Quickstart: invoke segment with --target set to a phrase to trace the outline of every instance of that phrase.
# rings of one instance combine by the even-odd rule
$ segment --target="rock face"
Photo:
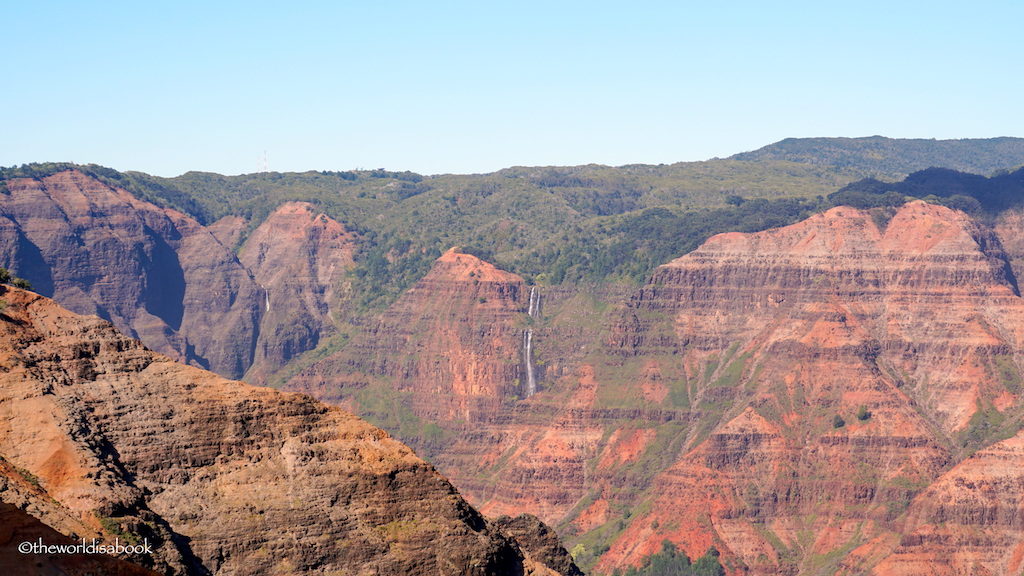
[[[943,474],[974,469],[978,484],[1001,483],[978,459],[992,459],[988,451],[970,452],[1017,430],[1019,413],[1022,301],[997,237],[961,213],[916,201],[901,208],[883,229],[869,213],[839,207],[790,227],[756,234],[722,234],[694,252],[658,269],[649,285],[637,293],[606,348],[622,363],[658,373],[660,385],[692,409],[684,446],[675,461],[651,480],[651,510],[631,519],[600,562],[602,568],[635,563],[665,538],[678,543],[692,556],[713,543],[737,566],[761,574],[873,570],[886,575],[922,538],[913,537],[919,523],[936,522],[942,513],[918,511],[942,500]],[[971,572],[975,564],[1003,574],[1007,556],[983,544],[987,552],[942,557],[956,571]],[[985,510],[960,508],[962,524],[986,525]],[[984,537],[974,526],[947,536],[954,545]],[[1003,529],[997,546],[1024,541],[1024,532]],[[843,556],[864,546],[863,555]]]
[[[733,574],[1000,574],[1020,572],[1024,557],[1021,476],[1024,311],[1014,270],[1024,267],[1024,218],[1016,208],[1002,213],[991,228],[946,208],[914,201],[891,213],[839,207],[789,227],[753,234],[723,234],[656,271],[649,284],[620,299],[594,289],[538,288],[471,255],[449,251],[427,276],[339,350],[297,374],[287,385],[366,415],[430,458],[485,515],[534,513],[571,540],[578,564],[604,573],[640,562],[669,539],[694,558],[714,544]],[[388,572],[463,561],[530,571],[551,560],[543,537],[516,548],[520,520],[496,528],[483,521],[419,460],[386,450],[387,477],[351,472],[367,447],[392,442],[364,424],[301,397],[272,395],[178,367],[119,336],[100,346],[67,343],[110,329],[78,319],[67,328],[32,311],[40,303],[12,290],[7,329],[14,336],[0,416],[0,435],[13,467],[5,471],[8,501],[66,535],[132,530],[162,543],[150,566],[162,571],[235,570],[261,554],[273,559],[290,550],[280,570],[326,570],[347,559]],[[247,222],[229,217],[206,228],[72,171],[37,180],[10,180],[0,202],[0,262],[80,311],[102,315],[175,357],[261,382],[280,375],[281,366],[334,335],[355,236],[301,202],[283,205],[246,237]],[[441,503],[368,520],[360,511],[409,483],[409,498]],[[471,541],[458,558],[407,556],[448,533]],[[298,549],[261,534],[301,517],[291,534],[326,534],[330,541]],[[397,520],[415,514],[440,514],[449,520],[426,527]],[[346,501],[336,483],[351,478],[362,500]],[[220,514],[229,519],[216,535],[205,527]],[[317,484],[310,492],[294,493],[295,478]],[[64,352],[38,352],[55,338]],[[19,469],[41,479],[41,493]]]
[[[694,558],[714,544],[731,573],[765,574],[878,573],[1002,574],[1018,571],[1024,543],[1017,473],[1017,432],[1024,420],[1020,366],[1024,332],[1024,308],[1013,272],[1016,244],[1006,253],[1000,240],[1013,238],[1013,220],[1003,220],[995,232],[950,209],[913,201],[891,214],[836,208],[789,227],[759,233],[718,235],[695,251],[664,266],[601,326],[580,294],[549,298],[544,314],[532,317],[523,286],[499,315],[472,306],[476,287],[442,264],[386,314],[369,347],[319,363],[293,382],[298,386],[370,413],[363,398],[421,389],[441,394],[419,396],[410,406],[443,426],[430,458],[487,514],[536,513],[576,544],[577,558],[602,573],[639,563],[669,539]],[[424,369],[424,358],[465,358],[469,344],[486,358],[507,358],[508,372],[488,369],[490,389],[514,389],[516,356],[511,350],[525,325],[534,330],[536,361],[547,370],[540,392],[529,398],[475,404],[471,426],[458,422],[449,391],[439,388],[451,372]],[[424,344],[415,334],[450,334],[453,326],[478,339],[459,341],[443,335]],[[383,422],[405,439],[421,433],[397,420]],[[374,358],[372,365],[352,358]]]
[[[150,540],[156,553],[131,560],[166,574],[276,574],[281,573],[424,574],[554,574],[473,510],[434,469],[384,432],[339,409],[330,408],[307,397],[232,382],[149,351],[98,318],[80,317],[33,293],[7,287],[1,295],[6,305],[0,316],[0,487],[0,502],[37,518],[70,538],[93,535]]]
[[[6,181],[8,193],[0,196],[0,264],[27,278],[40,293],[54,298],[76,313],[99,315],[158,351],[228,376],[241,376],[252,362],[263,294],[233,253],[191,217],[138,200],[124,190],[112,188],[78,171],[68,170],[41,179],[17,178]]]
[[[522,338],[529,294],[520,276],[500,270],[476,257],[453,249],[441,256],[428,274],[390,307],[377,324],[344,350],[306,370],[289,383],[290,388],[318,394],[324,400],[339,403],[362,403],[360,411],[380,411],[372,404],[380,394],[379,386],[373,386],[370,398],[356,393],[375,381],[387,381],[388,389],[402,397],[402,408],[426,422],[473,421],[498,410],[502,403],[524,393]],[[384,410],[391,410],[394,406],[380,406]]]
[[[77,170],[67,170],[41,179],[17,178],[6,181],[7,194],[0,194],[0,264],[29,279],[35,289],[79,313],[98,315],[157,351],[228,377],[243,377],[258,385],[299,354],[315,348],[323,339],[335,332],[333,316],[338,312],[343,275],[352,265],[357,238],[340,224],[301,201],[282,205],[244,239],[247,221],[231,215],[205,227],[187,215],[137,199],[125,190],[111,187]]]
[[[263,311],[253,363],[245,378],[252,383],[265,383],[267,374],[283,366],[294,357],[317,346],[323,338],[333,332],[332,312],[336,314],[339,295],[335,292],[341,285],[344,274],[352,267],[356,243],[355,236],[334,220],[314,210],[312,205],[302,202],[292,202],[280,206],[247,238],[239,253],[239,259],[253,275],[263,293]],[[226,222],[217,229],[230,230]]]
[[[494,520],[494,525],[507,534],[515,538],[525,551],[535,558],[540,560],[546,565],[567,576],[584,576],[575,564],[572,558],[566,551],[556,534],[536,517],[524,513],[514,518],[503,516]]]
[[[865,557],[870,558],[881,551],[889,554],[873,569],[876,574],[909,575],[926,573],[941,576],[958,576],[972,574],[1020,574],[1024,566],[1024,541],[1022,537],[1024,508],[1024,434],[1020,434],[978,452],[945,474],[918,495],[912,503],[900,528],[900,536],[894,548],[889,542],[894,539],[880,538],[853,551],[849,565]]]

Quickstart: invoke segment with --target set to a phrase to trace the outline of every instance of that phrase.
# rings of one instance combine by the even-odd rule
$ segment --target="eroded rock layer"
[[[722,234],[697,250],[658,269],[651,282],[634,297],[605,348],[624,366],[641,362],[694,411],[679,458],[651,480],[650,510],[631,518],[598,565],[605,567],[635,563],[665,539],[677,542],[693,556],[712,544],[733,558],[733,566],[765,574],[871,569],[889,575],[892,560],[879,561],[912,543],[917,506],[940,498],[922,496],[922,490],[938,490],[947,469],[975,469],[973,450],[1017,430],[1019,419],[1021,329],[1024,312],[1007,259],[996,237],[963,214],[919,201],[904,206],[887,222],[862,211],[839,207],[792,226],[756,234]],[[989,556],[966,553],[944,560],[960,572],[979,563],[1000,574],[1005,567]],[[853,562],[846,554],[870,542],[870,549]],[[1009,538],[1021,542],[1024,531]]]
[[[503,403],[524,395],[523,337],[529,294],[521,278],[474,257],[452,249],[439,258],[428,274],[389,308],[377,323],[341,352],[309,368],[290,381],[289,388],[313,393],[327,401],[357,405],[360,411],[396,415],[396,402],[425,422],[473,421],[498,411]],[[384,405],[380,405],[382,394],[389,396]],[[369,387],[365,396],[358,391]],[[385,386],[370,385],[385,382]]]
[[[132,561],[168,574],[270,574],[289,573],[414,574],[553,574],[473,510],[435,470],[382,431],[337,408],[331,408],[307,397],[233,382],[151,352],[98,318],[78,316],[35,294],[8,287],[1,295],[6,305],[0,318],[0,479],[0,501],[31,515],[68,537],[92,536],[149,539],[157,551]]]
[[[321,363],[295,381],[299,386],[364,410],[360,397],[424,389],[415,403],[417,413],[443,424],[430,458],[487,514],[533,513],[558,526],[584,564],[602,572],[640,563],[669,539],[694,558],[715,545],[730,572],[755,574],[920,573],[947,561],[949,574],[1016,571],[1024,534],[1014,519],[1020,511],[1014,480],[1015,436],[1022,420],[1020,364],[1024,333],[1024,310],[1013,272],[1016,244],[1008,256],[1000,240],[1012,238],[1013,221],[1005,218],[994,232],[960,212],[916,201],[893,212],[836,208],[789,227],[753,234],[721,234],[691,253],[664,266],[619,309],[589,300],[585,293],[552,295],[541,314],[531,316],[524,287],[499,317],[480,309],[476,285],[441,267],[390,311],[363,356],[375,358],[372,371],[350,356]],[[535,362],[546,370],[541,390],[531,398],[477,405],[470,426],[456,420],[447,371],[422,369],[464,356],[469,341],[481,362],[504,357],[509,368],[519,362],[513,353],[493,354],[517,342],[523,326],[533,330]],[[486,381],[518,385],[511,369]],[[390,424],[403,437],[420,435],[397,419]],[[452,345],[451,326],[474,338]],[[438,334],[425,344],[413,334]],[[996,503],[1000,490],[1016,494]],[[350,372],[372,375],[353,382]]]
[[[252,362],[263,295],[249,273],[215,235],[187,215],[142,201],[123,190],[110,187],[74,169],[38,179],[17,177],[6,182],[7,193],[0,195],[0,264],[31,280],[34,289],[78,313],[97,315],[109,320],[130,336],[140,338],[152,348],[173,357],[232,377],[240,377]]]
[[[239,259],[253,275],[263,294],[263,311],[253,363],[246,375],[246,381],[257,384],[265,383],[267,376],[301,353],[314,348],[333,331],[332,313],[337,313],[338,293],[345,273],[352,267],[356,243],[355,236],[334,220],[304,202],[291,202],[278,207],[245,241],[239,253]]]
[[[5,193],[0,195],[0,264],[30,280],[34,289],[78,313],[98,315],[155,350],[222,375],[261,384],[292,359],[309,350],[334,333],[345,273],[352,267],[357,238],[342,225],[304,202],[284,203],[247,235],[248,222],[238,216],[227,216],[205,228],[188,215],[143,201],[122,189],[111,187],[77,170],[67,170],[42,178],[16,178],[5,181]]]

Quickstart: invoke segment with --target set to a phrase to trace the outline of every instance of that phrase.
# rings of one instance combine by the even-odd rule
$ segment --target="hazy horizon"
[[[485,173],[512,166],[664,164],[724,157],[792,137],[884,135],[891,138],[962,139],[1024,133],[1016,101],[1024,82],[1015,71],[1022,52],[1015,25],[1024,14],[1024,5],[991,1],[981,9],[946,3],[861,4],[837,7],[801,2],[778,6],[746,2],[717,6],[649,2],[623,7],[609,3],[518,4],[513,7],[458,3],[435,5],[396,2],[350,6],[316,2],[296,7],[246,3],[179,3],[170,8],[129,4],[87,5],[55,1],[8,7],[8,43],[33,76],[11,82],[0,98],[8,117],[0,144],[0,165],[61,160],[171,176],[194,170],[230,174],[259,172],[266,151],[270,171],[375,169],[408,170],[424,174]]]

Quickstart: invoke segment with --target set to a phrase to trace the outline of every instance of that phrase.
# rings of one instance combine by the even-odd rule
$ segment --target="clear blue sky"
[[[830,2],[403,2],[381,1],[280,3],[236,2],[6,2],[2,11],[5,82],[0,94],[0,166],[37,161],[75,161],[172,176],[192,169],[233,174],[255,171],[266,149],[271,170],[384,168],[429,173],[490,171],[512,165],[663,163],[731,155],[791,136],[887,136],[937,138],[1024,136],[1024,2]]]

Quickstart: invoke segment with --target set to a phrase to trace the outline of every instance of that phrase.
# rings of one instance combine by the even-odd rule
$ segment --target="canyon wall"
[[[426,276],[404,294],[346,348],[300,373],[287,384],[290,389],[313,393],[326,401],[351,405],[363,413],[378,413],[378,417],[435,423],[474,422],[526,394],[523,340],[530,294],[521,277],[498,269],[474,256],[452,249],[440,257]]]
[[[472,255],[451,250],[438,259],[428,274],[380,314],[353,326],[340,326],[357,236],[307,203],[284,203],[257,227],[231,216],[206,227],[71,170],[40,179],[11,179],[0,201],[0,262],[77,311],[101,316],[172,357],[260,383],[296,372],[286,386],[363,414],[426,456],[485,515],[537,514],[569,540],[578,561],[601,573],[640,563],[669,539],[694,558],[714,545],[733,574],[921,574],[1016,573],[1024,559],[1017,468],[1022,417],[1022,306],[1015,272],[1024,260],[1020,211],[1004,211],[991,226],[941,206],[912,201],[897,210],[835,208],[792,226],[752,234],[724,233],[656,270],[646,285],[626,291],[613,286],[537,287]],[[79,500],[173,544],[176,524],[199,522],[175,508],[201,493],[184,496],[168,468],[147,476],[152,498],[116,479],[102,496],[70,493],[55,498],[65,509],[45,510],[45,497],[34,505],[53,522],[81,534],[85,520],[65,503]],[[160,565],[186,571],[190,562],[225,554],[223,545],[193,550],[178,543],[166,548]],[[327,417],[287,395],[283,414],[258,412],[258,417],[290,424]],[[60,361],[72,382],[108,373],[89,362],[66,364],[88,347]],[[216,433],[231,440],[199,452],[230,451],[252,433],[240,424]],[[240,422],[247,409],[215,406],[216,417]],[[266,438],[251,441],[268,465],[289,467],[264,450]],[[121,441],[132,435],[111,417],[102,426]],[[214,427],[214,417],[192,415],[188,421]],[[161,466],[135,454],[135,466]],[[188,455],[189,466],[217,464]],[[137,352],[125,343],[125,363]]]
[[[34,289],[78,313],[98,315],[159,352],[228,377],[243,377],[260,384],[294,357],[316,347],[322,339],[334,333],[333,315],[337,313],[344,273],[352,267],[356,236],[304,201],[283,204],[247,235],[248,222],[238,217],[227,217],[207,227],[176,210],[161,208],[73,169],[40,178],[12,178],[0,196],[0,264],[30,281]]]
[[[93,314],[108,319],[131,336],[143,339],[148,345],[175,358],[231,376],[240,376],[251,363],[262,296],[255,282],[230,251],[195,220],[177,211],[159,208],[73,169],[39,179],[17,178],[6,181],[7,193],[0,196],[0,264],[31,281],[33,288],[81,314]]]
[[[42,521],[68,538],[95,537],[149,540],[156,550],[153,555],[128,559],[164,574],[274,574],[278,573],[429,574],[556,574],[470,507],[447,481],[408,448],[351,414],[304,397],[226,380],[208,372],[178,364],[117,333],[110,324],[96,318],[78,316],[33,293],[7,287],[0,323],[0,471],[4,471],[0,501]]]
[[[239,252],[239,260],[252,274],[263,294],[263,310],[253,362],[246,374],[246,381],[257,384],[265,383],[268,376],[302,353],[315,348],[325,338],[333,334],[341,296],[336,291],[344,285],[344,276],[353,266],[357,239],[344,226],[304,202],[290,202],[280,206],[246,238]]]
[[[498,316],[471,303],[479,288],[439,264],[428,278],[397,303],[357,355],[338,354],[300,374],[291,384],[363,411],[362,398],[408,392],[396,398],[442,427],[430,458],[485,513],[498,515],[529,511],[558,526],[581,560],[602,572],[639,563],[669,539],[694,558],[715,545],[731,572],[752,574],[887,573],[896,566],[911,574],[955,549],[953,573],[969,573],[975,565],[999,574],[1015,566],[1012,552],[1024,536],[1013,520],[1015,496],[1002,505],[983,503],[1014,480],[1008,468],[989,464],[1016,450],[1010,438],[1020,427],[1022,307],[1009,252],[1002,245],[1009,223],[998,234],[958,211],[914,201],[893,213],[839,207],[787,228],[757,233],[716,235],[697,250],[657,269],[650,282],[615,307],[583,294],[550,293],[542,314],[530,316],[527,290],[514,278],[500,277],[504,293],[519,293]],[[449,372],[423,370],[422,358],[454,363],[467,347],[479,352],[499,350],[496,335],[512,350],[485,358],[504,358],[508,371],[485,370],[488,390],[505,390],[503,402],[477,403],[469,424],[452,409]],[[537,395],[510,394],[521,389],[521,328],[530,326],[541,378]],[[938,494],[959,483],[971,487],[950,506],[935,510]],[[467,338],[454,347],[444,334],[456,329]],[[398,433],[420,434],[394,420],[388,426]],[[378,359],[369,366],[354,357]]]

